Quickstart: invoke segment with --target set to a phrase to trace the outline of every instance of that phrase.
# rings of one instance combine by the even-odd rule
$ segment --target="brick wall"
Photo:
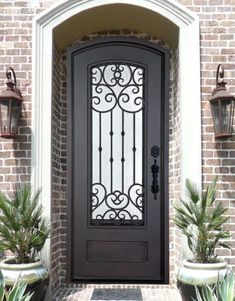
[[[225,78],[227,82],[230,93],[235,93],[235,0],[194,0],[196,1],[185,0],[180,3],[186,5],[199,16],[200,24],[201,60],[201,81],[202,133],[202,169],[203,177],[202,179],[204,186],[210,182],[216,174],[219,178],[218,183],[218,191],[217,196],[229,210],[230,219],[227,227],[231,232],[232,235],[231,244],[233,248],[231,251],[227,250],[218,250],[218,254],[226,256],[226,260],[234,267],[235,263],[235,206],[235,136],[229,139],[223,141],[214,139],[214,135],[212,119],[210,108],[208,100],[215,85],[216,70],[219,63],[223,64],[225,71]]]
[[[31,162],[31,102],[32,84],[31,80],[32,76],[32,18],[56,1],[48,1],[30,0],[24,1],[2,0],[0,2],[0,90],[5,89],[5,72],[7,65],[14,68],[16,75],[18,87],[21,90],[23,98],[23,105],[18,135],[14,140],[10,139],[0,139],[0,191],[6,191],[11,190],[15,182],[30,182]]]
[[[13,67],[16,73],[18,86],[22,93],[24,99],[22,115],[19,126],[19,134],[15,140],[9,139],[0,139],[0,191],[6,191],[12,189],[12,183],[19,182],[26,182],[30,181],[31,151],[31,79],[32,72],[31,61],[31,36],[32,32],[31,27],[31,22],[32,18],[35,13],[26,7],[27,2],[9,1],[1,1],[0,4],[0,87],[5,89],[5,67],[9,65]]]
[[[235,0],[179,0],[179,2],[198,15],[200,22],[201,68],[202,142],[202,160],[203,184],[207,184],[215,175],[219,175],[218,192],[218,198],[229,208],[230,220],[227,226],[232,234],[231,242],[233,247],[231,251],[218,250],[218,254],[225,255],[230,264],[235,265],[235,182],[235,137],[222,141],[215,141],[214,136],[210,109],[208,101],[215,83],[215,73],[218,63],[223,63],[230,92],[235,94]],[[0,0],[0,90],[5,87],[5,66],[10,65],[15,69],[19,87],[21,89],[24,100],[24,107],[19,129],[19,135],[14,141],[10,140],[0,139],[0,191],[6,191],[11,189],[14,182],[30,180],[31,148],[31,112],[32,38],[32,18],[57,1],[30,0],[26,1]],[[54,85],[53,110],[53,155],[53,171],[52,188],[53,192],[52,201],[53,241],[52,248],[53,254],[52,258],[53,284],[55,288],[64,277],[65,267],[64,259],[57,265],[56,257],[64,255],[65,245],[64,227],[66,204],[66,132],[66,106],[64,73],[62,59],[55,48],[54,55],[54,78],[60,80]],[[180,175],[178,171],[180,167],[180,142],[179,138],[180,128],[180,114],[179,101],[177,93],[177,71],[171,74],[173,102],[171,102],[171,122],[170,143],[171,147],[170,158],[170,196],[171,200],[177,199],[177,194],[180,190]],[[171,249],[171,258],[175,258],[171,263],[172,270],[178,263],[180,244],[178,230],[170,223]],[[173,65],[177,67],[177,51],[173,56]],[[172,208],[169,209],[172,217]],[[57,104],[60,98],[60,105]]]
[[[63,200],[64,199],[63,192],[63,183],[62,179],[64,175],[63,164],[63,152],[62,145],[64,137],[62,129],[63,107],[63,90],[64,72],[62,58],[56,47],[54,47],[53,56],[53,74],[52,113],[53,111],[52,118],[52,183],[51,218],[52,229],[51,238],[51,282],[52,290],[59,286],[61,273],[61,266],[66,255],[63,253],[62,249],[64,241],[63,240],[64,233],[62,224],[64,223],[63,214],[64,207]]]
[[[180,264],[182,247],[181,246],[181,235],[179,229],[176,228],[173,222],[174,210],[172,205],[176,203],[180,199],[181,183],[181,139],[180,132],[181,128],[180,117],[180,110],[179,87],[179,83],[178,70],[179,64],[178,57],[178,50],[174,50],[172,53],[172,61],[170,77],[170,92],[169,125],[169,192],[170,206],[169,210],[170,216],[170,223],[169,227],[170,231],[170,280],[174,283],[178,269]]]

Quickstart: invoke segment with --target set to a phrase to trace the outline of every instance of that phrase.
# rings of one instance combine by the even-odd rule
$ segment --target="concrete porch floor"
[[[66,287],[58,290],[54,297],[53,296],[53,301],[90,301],[91,299],[94,288],[66,288]],[[178,289],[152,288],[141,288],[142,295],[143,299],[143,301],[181,301],[180,293],[176,290]],[[100,300],[98,301],[102,301],[104,300]],[[115,301],[115,298],[114,300],[111,301]],[[131,300],[134,301],[136,300]]]

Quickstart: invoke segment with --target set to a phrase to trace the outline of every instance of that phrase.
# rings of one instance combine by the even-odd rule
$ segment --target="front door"
[[[68,102],[70,159],[69,168],[70,207],[71,221],[69,253],[70,276],[72,280],[123,280],[154,281],[165,284],[168,280],[168,203],[167,183],[168,173],[168,119],[167,69],[168,55],[166,51],[152,44],[133,39],[120,38],[90,42],[71,48],[68,53],[69,59],[69,98]]]

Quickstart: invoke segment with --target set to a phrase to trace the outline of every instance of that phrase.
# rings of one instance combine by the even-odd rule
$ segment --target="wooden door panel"
[[[123,241],[114,241],[108,240],[110,241],[87,241],[87,262],[113,262],[117,263],[134,262],[147,262],[148,248],[148,242],[144,241],[143,242],[137,241],[139,242]]]

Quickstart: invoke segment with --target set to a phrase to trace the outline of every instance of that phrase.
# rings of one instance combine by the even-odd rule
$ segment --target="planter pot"
[[[21,280],[27,282],[27,291],[34,292],[33,296],[31,301],[40,301],[44,300],[46,292],[48,286],[49,276],[47,269],[43,266],[41,261],[33,262],[35,263],[19,264],[11,263],[13,259],[7,259],[0,262],[0,268],[4,277],[5,282],[6,286],[13,286],[19,275]]]
[[[188,261],[184,261],[179,271],[177,279],[177,285],[181,294],[183,301],[191,301],[194,297],[196,300],[195,285],[200,289],[204,284],[212,285],[216,283],[218,277],[224,277],[227,271],[227,262],[209,263],[193,263]]]

